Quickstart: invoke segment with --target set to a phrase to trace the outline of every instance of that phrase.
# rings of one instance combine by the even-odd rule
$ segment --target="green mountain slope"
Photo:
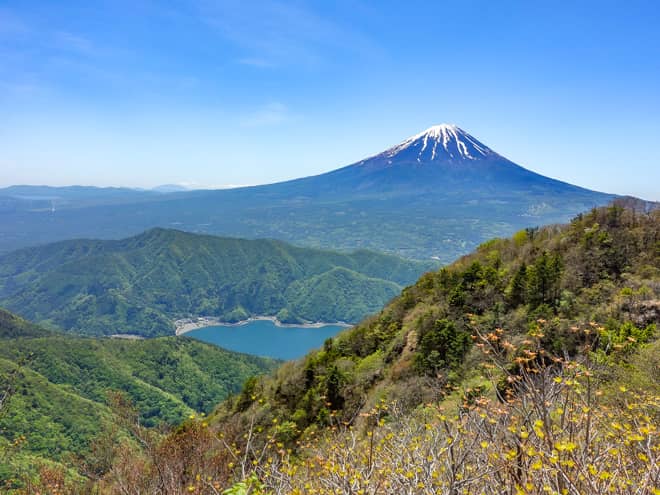
[[[317,318],[322,321],[332,321],[334,315],[343,314],[345,321],[358,321],[366,315],[375,313],[382,308],[382,301],[389,301],[401,291],[401,287],[393,282],[385,282],[381,279],[367,277],[342,267],[336,267],[324,273],[291,284],[283,296],[294,314],[318,314]]]
[[[20,337],[28,338],[31,337],[45,337],[53,335],[53,332],[46,330],[7,311],[0,309],[0,339],[8,339]]]
[[[146,336],[173,334],[173,320],[191,316],[216,316],[231,322],[257,315],[278,316],[287,322],[308,321],[356,321],[381,307],[402,289],[435,264],[407,261],[395,256],[363,251],[344,253],[294,247],[278,241],[261,240],[253,241],[197,235],[172,230],[154,229],[139,236],[119,241],[74,240],[17,251],[0,258],[0,304],[28,318],[46,325],[80,333],[99,335],[130,333]],[[325,304],[328,300],[336,301],[330,306]]]
[[[425,400],[436,398],[444,386],[466,383],[472,379],[475,363],[473,340],[476,331],[487,335],[501,328],[512,342],[520,342],[543,321],[545,327],[541,344],[548,352],[570,356],[580,353],[585,340],[574,333],[573,328],[587,326],[599,329],[594,348],[603,348],[607,352],[631,342],[644,342],[653,338],[660,320],[660,210],[642,212],[612,206],[581,215],[569,225],[523,230],[510,239],[498,239],[482,244],[476,252],[439,271],[425,274],[416,284],[408,288],[379,314],[340,334],[301,361],[284,366],[274,378],[260,380],[246,395],[265,397],[269,405],[268,416],[284,421],[293,416],[299,429],[337,421],[352,421],[360,411],[368,410],[382,397],[397,399],[402,406],[413,408]]]
[[[45,331],[5,311],[0,309],[0,372],[2,391],[11,390],[11,396],[0,412],[0,442],[12,442],[25,437],[21,452],[57,460],[65,460],[67,455],[81,455],[90,448],[90,441],[118,421],[107,402],[109,391],[120,391],[138,408],[143,426],[175,425],[194,411],[209,412],[217,402],[238,391],[247,378],[268,371],[276,365],[275,361],[230,352],[183,337],[142,340],[78,338]]]

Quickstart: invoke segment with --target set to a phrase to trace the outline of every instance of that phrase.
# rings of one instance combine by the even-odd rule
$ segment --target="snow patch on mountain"
[[[441,160],[477,160],[489,157],[500,156],[488,147],[469,134],[453,124],[439,124],[431,127],[405,140],[375,157],[391,158],[398,157],[414,158],[418,163]]]

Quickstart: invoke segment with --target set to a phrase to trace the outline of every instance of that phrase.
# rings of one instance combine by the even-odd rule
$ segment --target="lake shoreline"
[[[214,326],[237,327],[246,325],[256,321],[271,321],[275,326],[285,328],[307,328],[311,329],[320,328],[327,326],[339,326],[348,328],[354,325],[343,322],[335,322],[293,323],[291,324],[283,323],[275,317],[269,316],[256,316],[236,322],[225,322],[217,317],[212,317],[204,316],[202,317],[182,319],[174,321],[175,329],[175,334],[179,336],[191,331]]]

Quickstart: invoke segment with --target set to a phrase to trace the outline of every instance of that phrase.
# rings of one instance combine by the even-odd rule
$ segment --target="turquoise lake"
[[[267,320],[257,320],[238,326],[213,326],[199,329],[188,332],[185,335],[229,350],[261,356],[265,356],[287,360],[301,357],[311,350],[321,347],[326,339],[335,335],[346,327],[334,325],[328,325],[317,328],[291,327],[280,327]]]

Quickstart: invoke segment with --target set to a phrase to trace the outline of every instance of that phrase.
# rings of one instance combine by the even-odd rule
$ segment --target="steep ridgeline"
[[[272,370],[276,361],[229,352],[188,338],[169,338],[142,340],[77,338],[49,332],[0,308],[0,399],[10,390],[10,397],[0,406],[0,492],[6,476],[15,475],[20,464],[36,457],[64,461],[70,460],[69,456],[81,456],[89,452],[92,439],[121,427],[119,419],[108,402],[110,391],[121,391],[141,412],[141,424],[149,427],[177,424],[193,412],[209,412],[217,402],[238,391],[246,378]],[[16,448],[7,450],[11,442],[16,442]]]
[[[660,320],[660,209],[645,214],[616,206],[581,215],[569,225],[519,231],[510,239],[496,239],[481,245],[476,252],[439,271],[427,273],[414,285],[408,288],[379,314],[329,340],[322,349],[297,362],[285,364],[274,377],[253,381],[237,401],[223,405],[219,413],[220,423],[242,421],[240,411],[248,410],[267,423],[293,421],[292,430],[300,431],[354,420],[384,399],[397,402],[399,409],[411,410],[423,403],[441,398],[447,386],[467,389],[483,385],[477,378],[480,352],[472,346],[474,331],[519,344],[535,331],[547,355],[574,356],[584,351],[585,337],[576,328],[592,329],[592,349],[607,355],[613,352],[622,359],[628,346],[643,344],[655,338]],[[543,331],[537,331],[542,321]]]
[[[52,211],[48,208],[11,207],[12,201],[25,201],[24,197],[10,196],[5,209],[0,208],[0,252],[35,244],[73,238],[121,238],[157,226],[199,232],[254,238],[273,238],[308,246],[335,249],[367,248],[396,253],[415,260],[435,257],[449,263],[491,237],[510,235],[524,227],[567,221],[578,213],[609,202],[615,196],[588,190],[540,175],[514,164],[457,126],[442,124],[428,129],[383,152],[349,166],[323,174],[275,184],[218,191],[195,191],[136,198],[133,204],[97,204],[78,202],[76,207]],[[121,201],[129,203],[125,194]]]
[[[355,322],[375,312],[424,272],[436,266],[434,262],[413,262],[394,256],[365,251],[342,253],[294,247],[278,241],[233,239],[199,235],[164,229],[154,229],[139,236],[119,241],[74,240],[21,250],[0,257],[0,304],[30,319],[48,326],[89,335],[106,335],[126,333],[148,336],[174,334],[174,319],[192,316],[214,316],[231,322],[259,315],[276,316],[284,322],[317,321],[342,321]]]

